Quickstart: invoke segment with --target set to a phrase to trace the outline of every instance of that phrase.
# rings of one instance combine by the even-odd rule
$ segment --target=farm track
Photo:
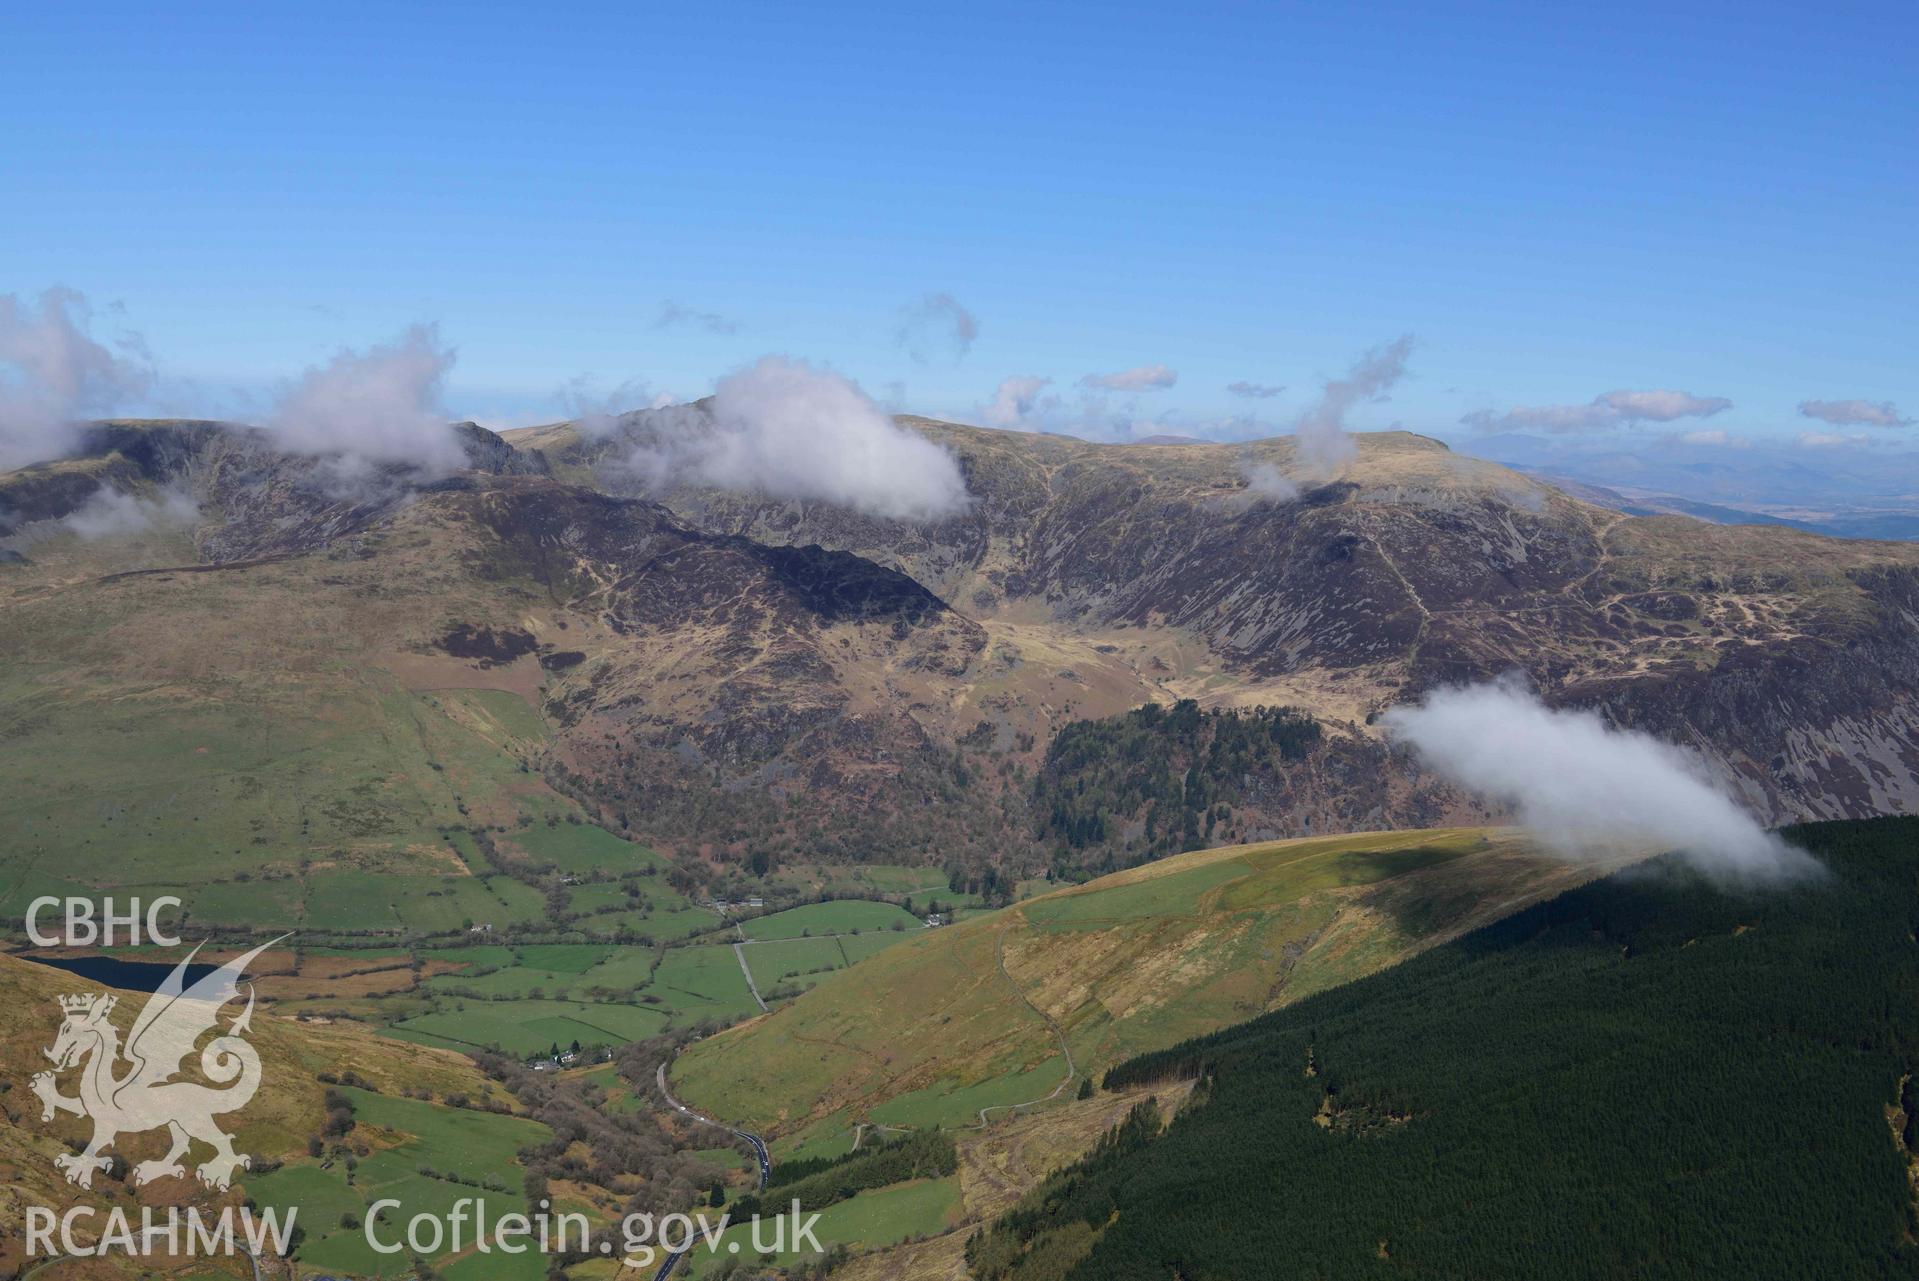
[[[732,948],[755,1002],[763,1014],[769,1009],[757,988],[755,979],[747,962],[743,948],[743,943],[737,942],[732,944]]]
[[[995,961],[1001,975],[1026,1007],[1042,1020],[1057,1041],[1067,1069],[1065,1077],[1049,1094],[1035,1099],[1009,1105],[992,1105],[979,1109],[979,1121],[977,1126],[971,1128],[985,1129],[990,1123],[987,1113],[998,1110],[1005,1110],[1011,1113],[1053,1101],[1077,1078],[1077,1071],[1070,1047],[1063,1032],[1053,1018],[1032,1002],[1005,968],[1003,949],[1005,929],[1003,924],[995,936]]]

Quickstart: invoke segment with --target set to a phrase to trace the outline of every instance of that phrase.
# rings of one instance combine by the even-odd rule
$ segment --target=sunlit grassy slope
[[[776,1013],[690,1047],[674,1068],[683,1097],[713,1113],[784,1135],[863,1117],[899,1124],[976,1123],[979,1111],[1046,1097],[1067,1075],[1055,1029],[1066,1038],[1080,1073],[1244,1019],[1375,970],[1576,883],[1591,873],[1537,853],[1519,833],[1482,828],[1304,839],[1194,852],[1117,874],[906,940],[877,960],[834,975]]]

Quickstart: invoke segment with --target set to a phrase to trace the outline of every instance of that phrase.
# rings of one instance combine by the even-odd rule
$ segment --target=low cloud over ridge
[[[1023,425],[1039,406],[1041,394],[1052,382],[1051,378],[1035,375],[1006,377],[996,388],[993,401],[986,407],[983,416],[988,425],[1009,428]]]
[[[284,391],[268,420],[277,446],[289,452],[336,457],[343,479],[374,465],[402,465],[437,475],[465,466],[465,457],[442,404],[445,378],[457,355],[441,342],[437,326],[416,323],[390,342],[374,345],[361,352],[343,348],[328,363],[311,367]]]
[[[1613,729],[1594,711],[1550,709],[1514,678],[1488,684],[1437,690],[1421,704],[1396,707],[1385,713],[1384,724],[1393,737],[1412,746],[1430,768],[1455,784],[1514,808],[1521,823],[1558,855],[1577,860],[1596,858],[1621,845],[1648,845],[1677,851],[1683,861],[1718,880],[1747,882],[1789,880],[1818,874],[1817,862],[1768,831],[1720,790],[1701,761],[1691,753],[1639,732]]]
[[[1364,354],[1343,377],[1325,382],[1319,400],[1299,418],[1293,431],[1296,443],[1295,468],[1309,482],[1332,481],[1357,457],[1357,448],[1346,427],[1346,415],[1355,406],[1384,399],[1392,387],[1403,377],[1413,346],[1412,335],[1404,335]]]
[[[62,456],[75,445],[77,420],[107,415],[151,390],[155,376],[143,345],[131,334],[116,342],[117,352],[90,335],[92,310],[85,296],[74,290],[56,286],[42,292],[36,303],[10,294],[0,294],[0,468],[10,469]]]
[[[62,518],[62,524],[84,541],[141,533],[151,529],[183,528],[194,524],[200,517],[198,506],[186,490],[176,487],[163,487],[148,497],[104,486],[97,490],[82,505]]]
[[[787,357],[769,356],[717,383],[707,415],[686,406],[660,412],[650,421],[659,439],[635,450],[628,465],[659,487],[684,482],[761,493],[778,498],[825,501],[889,519],[935,520],[958,514],[971,503],[958,462],[944,448],[900,426],[852,382],[839,375]]]

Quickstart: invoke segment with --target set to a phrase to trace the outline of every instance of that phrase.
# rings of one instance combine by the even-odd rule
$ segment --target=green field
[[[726,944],[677,946],[663,950],[601,944],[534,944],[516,948],[498,945],[434,951],[428,955],[447,961],[465,961],[473,971],[434,975],[423,986],[434,1008],[421,1012],[417,996],[370,1002],[372,1009],[388,1008],[397,1016],[391,1031],[402,1038],[459,1050],[495,1045],[514,1054],[533,1055],[578,1040],[583,1047],[613,1046],[707,1018],[734,1019],[758,1012],[732,948]]]
[[[357,1134],[379,1134],[383,1145],[349,1174],[343,1162],[324,1167],[304,1159],[275,1171],[243,1180],[248,1195],[263,1207],[294,1213],[306,1237],[296,1256],[309,1270],[324,1269],[364,1276],[405,1276],[413,1271],[408,1254],[382,1255],[370,1248],[362,1228],[342,1226],[344,1214],[365,1220],[368,1204],[388,1197],[402,1200],[405,1214],[431,1213],[445,1215],[461,1197],[480,1198],[486,1223],[505,1213],[524,1213],[521,1170],[512,1162],[519,1149],[548,1137],[547,1128],[527,1119],[466,1110],[341,1087],[354,1104]],[[495,1187],[482,1188],[420,1173],[422,1167],[476,1181],[491,1179]],[[392,1240],[399,1232],[389,1224],[379,1230],[382,1240]],[[487,1274],[518,1278],[520,1271]]]
[[[622,839],[592,824],[577,821],[531,825],[503,835],[500,840],[503,845],[514,847],[536,863],[550,864],[561,871],[579,874],[606,872],[621,873],[643,868],[661,869],[668,865],[665,859],[651,849]]]
[[[837,938],[803,938],[745,944],[741,949],[763,994],[778,986],[809,985],[824,975],[845,967],[847,959]]]
[[[1066,1074],[1063,1061],[1056,1058],[1029,1069],[994,1075],[974,1084],[955,1087],[944,1081],[930,1087],[894,1096],[867,1114],[869,1120],[882,1124],[918,1127],[960,1127],[978,1125],[980,1109],[995,1109],[988,1118],[1003,1117],[1003,1109],[1045,1098],[1060,1086]],[[1062,1090],[1060,1098],[1071,1097]]]
[[[612,914],[585,918],[588,931],[612,933],[624,927],[636,934],[648,936],[656,942],[674,942],[717,931],[725,924],[717,914],[703,907],[688,906],[640,913]]]
[[[577,1040],[583,1048],[612,1047],[653,1035],[668,1025],[671,1015],[648,1006],[546,999],[452,1001],[447,1009],[407,1018],[384,1031],[402,1039],[464,1051],[493,1047],[521,1056],[541,1055],[555,1045],[564,1049]]]
[[[762,995],[768,997],[775,991],[807,990],[835,972],[913,937],[913,933],[887,930],[857,934],[776,939],[743,943],[740,949],[749,964]]]
[[[517,948],[519,964],[526,966],[561,973],[582,974],[608,959],[615,951],[610,947],[597,945],[583,946],[559,944],[533,944]]]
[[[937,1234],[950,1226],[958,1211],[960,1189],[957,1175],[942,1179],[921,1180],[863,1193],[820,1211],[815,1233],[823,1245],[868,1248],[898,1242],[913,1236]],[[762,1253],[755,1250],[750,1224],[729,1227],[714,1250],[697,1249],[685,1260],[691,1277],[711,1276],[726,1260],[735,1256],[773,1266],[788,1266],[813,1256],[791,1250]],[[775,1230],[770,1223],[762,1226],[760,1241],[771,1245]]]
[[[902,931],[923,929],[921,921],[895,905],[864,900],[836,900],[831,902],[808,904],[740,922],[741,931],[751,939],[781,939],[893,929],[897,925]]]
[[[497,929],[511,923],[538,921],[545,914],[541,896],[532,887],[506,877],[404,877],[338,869],[310,877],[302,926],[313,930],[413,930],[429,933],[450,932],[489,922]]]
[[[902,934],[889,931],[856,935],[842,935],[835,940],[849,964],[855,964],[871,956],[925,932],[923,926],[918,931],[908,930]]]
[[[743,1016],[757,1012],[737,957],[730,946],[679,946],[668,949],[655,973],[651,990],[661,996],[689,1018]]]

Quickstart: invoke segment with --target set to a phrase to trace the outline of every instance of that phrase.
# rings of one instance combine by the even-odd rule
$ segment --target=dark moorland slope
[[[1150,1123],[1122,1129],[1101,1153],[1050,1180],[970,1248],[982,1281],[1381,1277],[1910,1277],[1919,1272],[1913,1175],[1919,1150],[1919,819],[1820,824],[1790,832],[1832,870],[1826,883],[1770,892],[1726,893],[1659,862],[1572,891],[1390,970],[1212,1036],[1114,1068],[1108,1087],[1203,1074],[1198,1100],[1155,1137]]]

